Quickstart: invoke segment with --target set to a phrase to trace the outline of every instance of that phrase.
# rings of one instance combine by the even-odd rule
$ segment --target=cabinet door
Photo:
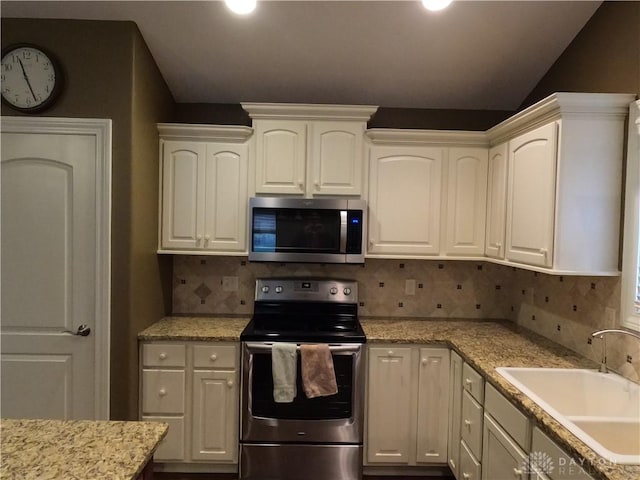
[[[509,144],[509,183],[507,225],[507,259],[528,264],[546,267],[552,266],[553,249],[554,221],[557,131],[557,126],[554,122],[515,138]]]
[[[275,194],[305,194],[305,189],[307,146],[307,123],[298,121],[272,120],[256,120],[255,125],[257,142],[256,149],[256,193]]]
[[[154,462],[171,462],[184,461],[185,457],[184,447],[185,443],[184,430],[184,416],[173,417],[165,416],[142,416],[141,421],[153,421],[166,423],[169,425],[169,429],[164,439],[159,443],[158,447],[153,456]]]
[[[206,183],[204,214],[204,228],[203,247],[208,250],[227,251],[241,251],[246,250],[246,223],[248,198],[247,193],[247,179],[248,147],[243,144],[227,144],[211,143],[207,145],[206,158],[204,165],[204,175]]]
[[[483,148],[450,148],[447,166],[447,212],[445,220],[446,224],[446,253],[450,255],[484,255],[486,211],[487,174],[488,168],[488,151]]]
[[[238,402],[237,373],[233,371],[193,371],[192,460],[206,460],[214,462],[227,462],[231,463],[237,461],[238,430]]]
[[[371,150],[369,196],[369,254],[435,255],[439,253],[441,190],[442,149],[437,148],[373,146]]]
[[[483,480],[509,479],[520,480],[529,480],[529,475],[528,460],[527,456],[498,424],[491,416],[485,415],[484,421],[483,438],[482,475]]]
[[[488,182],[485,254],[490,257],[504,259],[505,226],[507,198],[507,171],[508,147],[507,142],[494,147],[489,150],[489,159]]]
[[[162,214],[161,247],[166,248],[191,249],[201,247],[203,214],[202,206],[204,199],[204,177],[198,173],[205,156],[206,148],[204,143],[172,141],[165,141],[163,145],[162,186]]]
[[[311,163],[310,167],[309,192],[314,195],[358,195],[362,194],[363,158],[363,146],[362,142],[365,124],[358,122],[343,122],[320,121],[312,123],[310,135]]]
[[[417,438],[416,461],[420,463],[434,463],[441,464],[446,463],[448,434],[449,398],[449,348],[421,348],[419,351],[420,357],[418,389]]]
[[[461,438],[460,435],[462,408],[462,358],[456,353],[451,351],[450,363],[449,394],[449,421],[448,454],[448,464],[455,477],[459,479],[460,443]]]
[[[377,348],[369,348],[367,439],[367,462],[372,463],[408,463],[410,459],[411,441],[410,435],[412,431],[411,424],[413,417],[411,413],[411,395],[412,391],[411,364],[411,348],[401,347]]]

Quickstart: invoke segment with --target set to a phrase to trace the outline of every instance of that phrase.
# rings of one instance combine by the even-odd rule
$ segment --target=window
[[[623,326],[640,332],[640,182],[640,101],[635,101],[630,107],[626,181],[623,252],[622,273],[622,291],[621,322]]]

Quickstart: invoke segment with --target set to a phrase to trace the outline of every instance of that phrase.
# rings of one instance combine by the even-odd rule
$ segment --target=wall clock
[[[33,113],[41,111],[52,105],[59,96],[63,82],[62,73],[58,62],[54,56],[40,47],[29,44],[15,44],[2,50],[1,71],[1,89],[2,101],[13,109],[27,113]]]

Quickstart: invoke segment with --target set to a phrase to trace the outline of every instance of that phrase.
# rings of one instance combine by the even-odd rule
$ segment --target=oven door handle
[[[335,353],[356,353],[360,351],[362,347],[362,344],[334,345],[329,344],[329,348],[330,352]],[[244,342],[245,347],[252,351],[271,351],[273,343]],[[300,349],[300,345],[297,346],[297,351],[301,350]]]

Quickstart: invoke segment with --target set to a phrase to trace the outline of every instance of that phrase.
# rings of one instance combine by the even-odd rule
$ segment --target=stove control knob
[[[267,285],[263,286],[262,287],[261,289],[262,293],[268,293],[270,289],[269,286],[265,286]]]
[[[352,293],[351,288],[347,287],[345,287],[343,292],[345,296],[348,296]]]
[[[275,292],[278,294],[282,293],[283,291],[283,287],[281,286],[276,286],[275,288]]]
[[[331,287],[330,290],[330,294],[332,295],[336,295],[338,291],[339,290],[335,287]]]

